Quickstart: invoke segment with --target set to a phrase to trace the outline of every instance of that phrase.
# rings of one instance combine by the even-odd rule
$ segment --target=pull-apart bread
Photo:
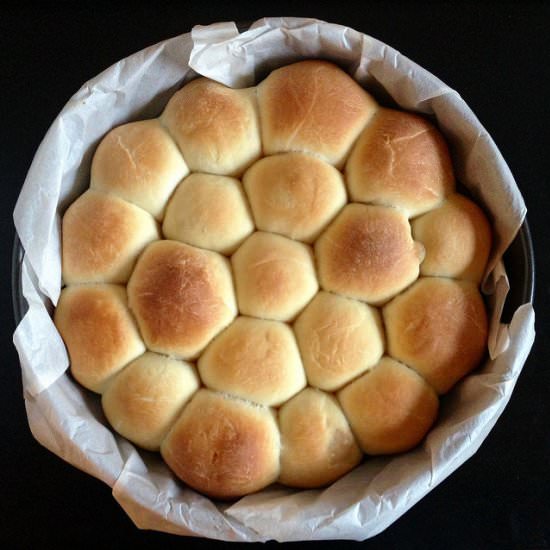
[[[307,60],[278,68],[255,87],[235,90],[205,78],[194,79],[175,94],[157,119],[133,122],[112,129],[99,144],[92,163],[90,188],[65,211],[62,226],[63,288],[54,320],[67,346],[72,376],[82,385],[99,394],[111,428],[140,447],[160,453],[174,474],[189,486],[213,498],[234,499],[278,482],[296,488],[322,487],[336,481],[370,455],[401,453],[420,444],[438,417],[439,398],[484,360],[487,338],[487,312],[479,290],[491,246],[490,225],[481,208],[456,191],[450,152],[441,132],[427,118],[381,105],[338,66],[325,61]]]

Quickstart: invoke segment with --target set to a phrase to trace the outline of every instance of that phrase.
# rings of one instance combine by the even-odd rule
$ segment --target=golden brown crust
[[[281,473],[278,481],[286,485],[302,488],[317,488],[331,483],[349,471],[360,462],[362,455],[344,415],[333,396],[312,388],[307,388],[283,405],[279,411],[279,423],[281,434]]]
[[[200,385],[199,379],[192,365],[151,352],[147,352],[128,365],[111,380],[102,396],[102,407],[111,426],[120,434],[145,449],[155,451],[160,450],[160,444],[177,418],[183,407]]]
[[[143,353],[145,349],[136,325],[128,309],[125,288],[117,285],[79,285],[66,288],[62,290],[55,313],[54,322],[68,349],[72,374],[79,383],[94,392],[101,393],[105,388],[109,378],[123,368],[127,363]]]
[[[312,156],[300,153],[287,153],[264,158],[254,164],[244,175],[243,183],[247,193],[258,229],[276,233],[305,242],[311,243],[342,207],[346,202],[346,192],[341,173],[332,166]]]
[[[187,359],[195,357],[215,335],[231,322],[237,313],[229,264],[226,258],[214,252],[207,251],[174,241],[165,240],[154,243],[145,250],[139,260],[128,284],[129,304],[137,319],[142,335],[150,350],[179,358]]]
[[[246,317],[238,317],[232,324],[213,340],[201,356],[198,363],[199,374],[205,385],[212,389],[229,393],[265,405],[278,406],[305,387],[306,379],[295,338],[289,326],[280,322],[263,320]]]
[[[436,206],[450,193],[454,191],[454,179],[452,165],[447,146],[439,131],[425,119],[415,114],[389,109],[380,109],[375,115],[361,135],[351,153],[346,165],[346,179],[351,198],[355,201],[398,207],[410,217],[423,213]]]
[[[366,453],[376,455],[403,452],[415,447],[424,437],[433,424],[437,416],[439,402],[436,394],[423,378],[406,366],[386,357],[381,360],[376,366],[340,391],[338,397],[346,416],[361,447]]]
[[[189,171],[176,145],[160,124],[158,118],[125,124],[110,131],[99,144],[92,162],[90,187],[99,191],[112,193],[146,210],[157,219],[162,219],[165,205],[174,189],[181,179],[187,175]]]
[[[63,220],[63,278],[70,286],[63,290],[54,320],[68,347],[74,377],[85,386],[101,394],[105,415],[117,432],[147,450],[159,450],[170,469],[189,486],[213,498],[234,499],[259,490],[276,481],[293,487],[316,488],[333,482],[359,463],[363,454],[401,453],[419,444],[437,417],[438,398],[481,361],[487,341],[487,315],[478,288],[491,244],[489,225],[481,210],[455,192],[450,155],[441,133],[422,116],[383,108],[346,73],[330,62],[308,60],[277,69],[255,88],[232,89],[204,77],[191,81],[171,98],[160,118],[129,123],[111,130],[101,142],[92,161],[90,189],[68,209]],[[418,274],[457,277],[465,281],[420,278]],[[199,377],[194,366],[180,359],[197,360]],[[163,235],[155,219],[163,222]]]
[[[254,223],[241,184],[237,179],[229,177],[195,173],[184,179],[178,186],[167,207],[163,227],[163,232],[166,238],[181,241],[191,245],[226,254],[231,254],[254,229]]]
[[[413,241],[409,224],[405,216],[397,210],[391,208],[353,203],[347,205],[316,242],[315,249],[320,284],[323,289],[368,302],[376,305],[384,302],[412,283],[418,276],[420,263],[423,257],[423,247]]]
[[[234,274],[239,309],[242,314],[271,320],[290,321],[297,315],[315,294],[318,289],[311,248],[306,245],[275,234],[260,232],[254,232],[241,246],[231,258]]]
[[[457,281],[441,278],[421,278],[413,286],[384,307],[383,314],[387,333],[388,353],[416,370],[441,394],[446,393],[459,380],[474,368],[479,365],[486,351],[487,333],[487,316],[483,300],[475,284],[465,281]]]
[[[378,106],[374,99],[369,95],[347,74],[335,65],[326,61],[308,60],[285,66],[270,73],[268,77],[258,85],[258,93],[264,153],[268,155],[284,152],[299,151],[311,153],[336,166],[341,167],[353,143]]]
[[[191,487],[214,498],[233,499],[259,490],[275,481],[279,473],[280,437],[273,412],[268,408],[202,389],[197,392],[161,445],[161,452],[164,459],[175,474]]]
[[[295,321],[294,328],[309,384],[324,390],[333,391],[339,388],[378,362],[384,350],[384,336],[379,311],[361,302],[326,292],[319,292]]]
[[[145,211],[119,198],[92,190],[88,190],[75,201],[64,214],[62,228],[62,247],[63,277],[66,284],[94,282],[125,283],[128,279],[138,256],[147,244],[159,238],[158,228],[153,218]]]
[[[490,225],[482,210],[475,203],[460,194],[453,194],[438,208],[412,221],[412,229],[414,237],[424,245],[426,252],[425,258],[420,268],[421,274],[427,276],[441,276],[469,280],[476,283],[480,282],[486,266],[492,242]]]
[[[223,175],[238,176],[261,155],[262,148],[260,140],[256,95],[255,88],[239,89],[232,89],[214,81],[204,78],[197,78],[186,85],[171,98],[161,116],[161,120],[177,143],[190,170],[194,172],[203,172]]]

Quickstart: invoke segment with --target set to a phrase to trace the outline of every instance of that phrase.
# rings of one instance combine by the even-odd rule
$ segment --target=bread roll
[[[274,71],[258,85],[258,98],[261,121],[262,140],[265,155],[295,151],[311,153],[337,167],[342,166],[355,140],[377,108],[377,103],[347,74],[335,65],[326,61],[314,60],[307,60],[282,67]]]
[[[199,387],[200,383],[197,375],[192,365],[151,352],[147,352],[132,362],[112,379],[102,396],[102,406],[109,423],[118,433],[145,449],[155,451],[160,450],[160,444],[177,418],[184,405]]]
[[[347,205],[316,242],[315,249],[320,284],[323,289],[374,304],[381,304],[408,286],[418,277],[420,264],[424,253],[422,245],[413,241],[410,226],[405,216],[397,210],[386,207],[365,205],[353,203]]]
[[[401,208],[408,217],[416,216],[437,206],[449,194],[454,190],[454,179],[451,161],[447,146],[439,131],[425,119],[415,114],[389,109],[380,109],[375,115],[362,133],[346,164],[346,180],[352,200]]]
[[[142,254],[128,283],[129,305],[137,320],[145,342],[150,350],[181,359],[192,359],[204,348],[213,337],[230,323],[237,313],[230,268],[228,260],[215,252],[207,251],[174,241],[164,240],[151,244]]]
[[[161,453],[168,466],[189,486],[212,497],[220,499],[233,499],[260,490],[275,481],[279,474],[280,437],[274,415],[271,409],[201,388],[187,406],[161,446]]]
[[[232,253],[255,228],[241,184],[236,178],[197,173],[189,176],[180,183],[168,205],[163,225],[163,232],[166,238],[181,241],[188,244],[226,254]]]
[[[54,322],[65,343],[69,354],[71,372],[76,380],[85,387],[97,393],[103,392],[110,378],[127,364],[145,351],[145,347],[133,318],[128,309],[125,287],[114,285],[98,285],[92,284],[67,287],[62,290],[54,316]]]
[[[316,389],[308,387],[283,405],[279,411],[279,423],[281,434],[281,470],[279,481],[285,485],[302,488],[316,488],[331,483],[349,471],[360,462],[362,455],[346,419],[334,397]]]
[[[159,238],[159,232],[154,219],[142,209],[114,196],[88,190],[70,205],[63,217],[62,228],[62,264],[63,278],[66,284],[93,282],[118,283],[125,283],[128,279],[138,256],[147,244]]]
[[[142,208],[154,216],[158,221],[162,219],[166,202],[181,179],[187,175],[189,171],[175,143],[161,125],[158,119],[154,119],[128,123],[111,130],[100,143],[94,155],[91,167],[91,189],[114,194]]]
[[[366,373],[340,391],[338,397],[345,414],[360,445],[365,453],[374,455],[404,452],[416,446],[424,437],[437,417],[439,401],[437,395],[421,376],[406,366],[392,359],[386,357]]]
[[[423,243],[426,250],[426,256],[420,267],[421,274],[427,276],[441,276],[469,280],[476,283],[480,282],[484,272],[491,246],[491,233],[489,224],[482,210],[470,200],[460,194],[453,194],[438,208],[427,213],[411,222],[414,238]]]
[[[479,364],[485,354],[487,338],[487,319],[485,307],[476,285],[466,281],[457,281],[441,278],[421,278],[409,289],[386,305],[383,310],[383,316],[386,328],[389,354],[417,370],[440,394],[446,393],[459,380]]]
[[[243,183],[247,193],[258,229],[277,233],[298,240],[311,243],[342,207],[346,202],[346,192],[341,173],[332,166],[312,156],[300,153],[289,153],[263,158],[248,169],[243,178]]]
[[[176,141],[191,171],[233,176],[238,176],[261,155],[262,149],[260,138],[256,94],[255,88],[241,89],[232,89],[214,81],[204,78],[197,78],[186,85],[171,98],[161,116],[161,121]]]
[[[299,352],[293,332],[288,325],[280,322],[263,320],[246,317],[239,317],[211,342],[199,359],[198,368],[202,380],[208,388],[229,393],[265,405],[278,406],[305,387],[306,380]]]
[[[295,321],[294,328],[309,384],[324,390],[333,391],[339,388],[378,362],[384,351],[384,336],[379,311],[361,302],[326,292],[319,292]]]
[[[318,285],[314,267],[312,251],[309,246],[272,233],[254,232],[232,256],[231,262],[233,267],[239,310],[242,314],[271,320],[288,321],[292,320],[314,296],[318,289]]]

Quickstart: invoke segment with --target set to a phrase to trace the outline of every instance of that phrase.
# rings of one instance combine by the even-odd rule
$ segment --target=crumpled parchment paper
[[[488,134],[457,92],[386,44],[352,29],[311,19],[293,18],[268,18],[257,21],[241,35],[233,22],[194,28],[191,33],[169,39],[126,58],[83,85],[56,118],[37,151],[14,212],[14,221],[25,252],[22,268],[22,286],[29,308],[13,336],[21,361],[26,408],[32,433],[41,444],[72,464],[111,485],[114,496],[139,528],[236,541],[348,539],[365,540],[386,528],[467,459],[478,449],[508,402],[534,338],[534,313],[531,303],[519,307],[509,325],[499,322],[508,284],[500,258],[523,221],[527,209],[507,165]],[[489,347],[490,359],[485,366],[461,382],[444,400],[439,421],[421,446],[411,452],[392,458],[372,458],[325,490],[297,491],[275,485],[233,503],[217,504],[191,490],[175,479],[157,454],[141,451],[108,429],[98,398],[78,386],[65,374],[69,358],[49,315],[61,292],[60,217],[67,205],[88,186],[90,160],[99,140],[109,129],[124,122],[158,116],[170,96],[186,81],[198,73],[235,87],[250,86],[278,66],[308,57],[321,57],[338,63],[370,91],[403,107],[434,116],[450,143],[457,175],[492,217],[496,243],[483,288],[491,294],[492,314]]]

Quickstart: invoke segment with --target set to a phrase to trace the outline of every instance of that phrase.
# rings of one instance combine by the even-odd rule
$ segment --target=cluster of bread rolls
[[[448,147],[436,127],[419,115],[382,107],[344,71],[327,61],[307,60],[277,69],[254,88],[232,89],[205,78],[194,79],[173,96],[158,119],[127,123],[110,131],[99,144],[92,163],[90,188],[65,211],[62,227],[63,288],[54,321],[67,346],[73,377],[101,397],[104,412],[113,429],[142,448],[159,451],[171,470],[190,487],[215,498],[232,499],[259,490],[276,481],[297,488],[326,486],[356,466],[364,456],[403,452],[419,444],[434,423],[441,396],[483,360],[487,335],[487,313],[478,289],[491,246],[490,224],[478,206],[457,192]]]

